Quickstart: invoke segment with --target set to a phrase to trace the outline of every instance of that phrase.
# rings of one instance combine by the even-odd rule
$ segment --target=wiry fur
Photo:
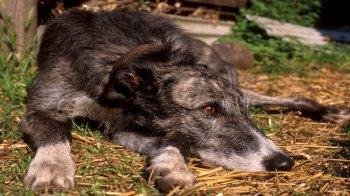
[[[34,189],[51,188],[68,189],[72,187],[72,174],[74,170],[69,149],[66,144],[71,141],[70,118],[85,117],[98,122],[105,127],[105,133],[111,141],[122,145],[127,148],[151,156],[149,172],[153,171],[155,181],[162,190],[167,191],[174,185],[186,187],[193,185],[194,179],[184,162],[188,155],[196,155],[209,162],[231,169],[254,170],[290,170],[293,166],[293,161],[264,136],[260,132],[249,118],[247,99],[254,105],[275,104],[292,108],[315,112],[326,107],[309,102],[297,102],[293,99],[281,101],[238,88],[237,76],[234,67],[220,59],[218,55],[207,45],[189,37],[166,19],[150,14],[122,11],[93,13],[82,11],[70,11],[51,21],[42,39],[38,56],[39,73],[29,92],[29,100],[27,112],[22,119],[21,126],[25,140],[37,152],[29,170],[25,181],[26,185]],[[62,159],[63,163],[60,170],[53,169]],[[337,110],[324,110],[328,112],[337,115]],[[50,171],[58,175],[46,177]]]

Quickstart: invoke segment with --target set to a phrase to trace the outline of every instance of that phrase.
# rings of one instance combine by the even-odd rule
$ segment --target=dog
[[[20,127],[25,141],[35,153],[24,181],[25,185],[35,190],[52,189],[68,190],[74,187],[75,166],[71,153],[71,118],[83,117],[98,122],[105,127],[104,132],[111,142],[122,145],[126,148],[150,156],[150,166],[145,170],[152,174],[155,184],[161,191],[168,192],[173,186],[190,187],[196,182],[194,176],[188,169],[185,160],[189,155],[199,156],[202,160],[227,169],[257,171],[291,170],[295,162],[259,131],[250,118],[249,113],[249,105],[271,106],[275,105],[301,111],[311,116],[334,122],[349,121],[349,112],[323,106],[312,100],[288,98],[283,99],[265,96],[239,87],[237,72],[234,66],[222,60],[220,56],[207,45],[190,37],[168,20],[162,17],[147,13],[125,11],[103,12],[93,13],[85,11],[71,10],[51,20],[42,37],[37,59],[38,73],[34,82],[28,91],[28,104],[26,114],[21,118]]]

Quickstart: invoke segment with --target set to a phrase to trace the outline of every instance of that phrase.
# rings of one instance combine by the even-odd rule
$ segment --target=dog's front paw
[[[154,177],[154,181],[156,185],[160,190],[164,192],[168,192],[173,188],[177,186],[179,186],[185,188],[189,188],[193,186],[195,182],[195,179],[193,174],[187,170],[181,169],[174,169],[168,168],[164,169],[164,168],[161,169],[157,168],[159,169],[154,169],[157,173]]]
[[[72,161],[67,165],[67,161],[62,162],[58,160],[54,162],[43,160],[34,160],[30,165],[28,172],[24,180],[25,185],[29,187],[34,190],[68,190],[74,188],[74,170],[75,172],[74,162]]]
[[[183,157],[176,148],[172,147],[167,147],[164,152],[154,158],[151,162],[151,166],[146,170],[150,175],[151,179],[160,190],[164,192],[169,192],[173,187],[179,186],[185,188],[189,188],[193,186],[195,182],[195,178],[193,174],[188,169]]]
[[[42,149],[39,149],[36,155],[30,164],[29,169],[26,176],[24,180],[24,184],[28,187],[34,190],[42,191],[53,190],[68,190],[74,188],[74,183],[75,165],[73,160],[69,152],[65,150],[67,149],[61,148],[46,147]]]

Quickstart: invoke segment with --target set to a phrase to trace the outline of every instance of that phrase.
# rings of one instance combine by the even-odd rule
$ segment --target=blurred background
[[[170,0],[165,1],[159,0],[143,1],[129,0],[0,0],[1,28],[2,36],[1,49],[5,56],[10,52],[14,52],[13,56],[20,59],[22,54],[33,51],[35,43],[50,18],[60,15],[66,10],[72,8],[97,12],[101,10],[109,11],[121,9],[139,10],[158,13],[170,18],[195,37],[213,45],[215,49],[225,53],[224,59],[233,63],[240,68],[246,68],[251,67],[255,64],[261,65],[258,70],[273,74],[296,72],[298,74],[305,74],[309,69],[338,70],[349,70],[349,49],[347,45],[350,41],[350,14],[349,10],[350,2],[346,0],[220,0],[184,0],[180,1]],[[237,61],[235,56],[241,57],[243,52],[243,64]],[[300,61],[310,65],[311,66],[300,65]],[[236,43],[228,45],[221,44],[230,42]],[[316,67],[311,63],[318,63]]]

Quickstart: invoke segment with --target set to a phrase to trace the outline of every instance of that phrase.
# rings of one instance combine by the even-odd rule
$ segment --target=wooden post
[[[37,16],[37,0],[0,0],[0,28],[4,29],[10,29],[6,32],[2,32],[3,34],[1,40],[1,51],[6,53],[13,52],[17,59],[21,59],[24,52],[33,47],[34,40],[36,33],[38,23]],[[8,41],[8,33],[12,31],[15,33],[16,37],[15,45],[13,49],[9,48],[7,43]],[[4,27],[5,24],[8,27]]]

